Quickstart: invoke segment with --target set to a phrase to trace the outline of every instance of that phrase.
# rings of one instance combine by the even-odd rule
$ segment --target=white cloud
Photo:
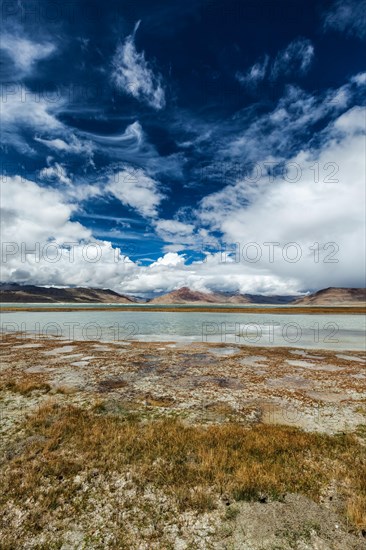
[[[301,74],[305,74],[309,69],[314,56],[314,48],[309,39],[299,38],[290,43],[287,47],[278,53],[272,65],[271,72],[271,79],[277,79],[280,75]]]
[[[85,135],[90,136],[94,140],[101,144],[114,145],[118,147],[125,145],[133,145],[140,146],[144,139],[144,133],[141,125],[139,121],[135,121],[135,122],[127,126],[124,132],[122,133],[111,135],[102,135],[94,133],[90,133],[84,132]]]
[[[155,224],[155,228],[158,235],[165,240],[171,240],[177,237],[177,236],[181,239],[191,236],[194,230],[194,225],[181,222],[177,220],[165,219],[159,219]]]
[[[68,202],[59,191],[41,187],[34,182],[16,177],[8,178],[1,188],[2,251],[2,280],[6,281],[37,284],[66,286],[73,285],[110,288],[123,293],[145,293],[171,290],[187,285],[196,290],[219,289],[223,290],[258,291],[269,292],[296,290],[296,284],[290,281],[285,282],[262,269],[248,270],[241,264],[230,261],[222,263],[221,254],[208,254],[205,262],[195,262],[189,265],[184,255],[170,252],[146,266],[140,266],[131,261],[119,248],[114,248],[109,241],[95,239],[89,229],[71,219],[77,208],[75,204]],[[97,253],[99,257],[94,261]]]
[[[61,193],[55,190],[42,187],[31,181],[17,177],[8,177],[1,187],[1,206],[4,211],[15,215],[10,221],[8,217],[3,227],[3,242],[16,239],[22,242],[36,242],[42,239],[68,240],[72,240],[73,236],[77,238],[90,238],[91,232],[77,223],[70,222],[70,218],[75,210],[75,205],[67,204],[63,199]]]
[[[34,140],[53,150],[62,153],[66,153],[80,155],[84,155],[92,157],[95,147],[91,141],[82,141],[74,135],[68,135],[68,139],[67,143],[64,139],[59,138],[49,139],[45,139],[35,136]]]
[[[101,196],[103,193],[101,185],[97,178],[95,178],[97,181],[93,183],[85,183],[84,178],[75,178],[74,175],[69,173],[64,165],[56,162],[52,165],[50,161],[48,166],[39,171],[39,179],[47,185],[56,187],[61,192],[65,200],[73,201],[82,202],[93,197]]]
[[[127,127],[122,137],[122,140],[128,140],[132,139],[136,140],[138,144],[142,144],[141,143],[144,137],[144,135],[141,124],[137,121],[135,121],[135,122],[127,126]]]
[[[178,252],[186,250],[192,250],[197,251],[201,250],[203,242],[207,240],[208,234],[207,230],[192,223],[188,223],[180,221],[177,219],[160,219],[153,222],[152,225],[158,237],[166,243],[162,248],[163,251],[167,253],[172,252]],[[181,213],[178,211],[176,215],[178,218]]]
[[[287,173],[285,178],[281,173],[271,181],[265,176],[253,183],[243,179],[202,200],[201,220],[215,230],[222,232],[224,241],[246,245],[252,242],[259,244],[262,255],[252,267],[266,269],[274,278],[297,280],[297,288],[320,288],[326,286],[363,286],[365,279],[365,113],[365,108],[354,107],[329,126],[323,134],[319,147],[303,151],[286,162],[295,169]],[[291,242],[296,242],[302,255],[298,262],[287,261],[282,254],[282,248]],[[279,243],[274,261],[270,262],[269,249],[264,243]],[[316,262],[312,246],[317,242],[321,245],[320,260]],[[327,254],[339,247],[335,257],[338,261],[334,263],[327,263]],[[325,251],[321,248],[327,243],[336,243]],[[286,181],[295,178],[300,173],[298,181]],[[294,247],[290,253],[296,252]]]
[[[224,262],[221,253],[207,255],[205,262],[195,262],[188,264],[184,256],[177,253],[170,252],[148,266],[140,266],[137,271],[129,274],[124,281],[125,292],[143,294],[174,290],[186,286],[196,290],[205,291],[212,290],[247,293],[282,294],[296,294],[298,284],[296,280],[282,280],[279,276],[274,276],[264,269],[248,268],[242,263],[230,261]]]
[[[366,83],[366,72],[362,72],[364,73],[359,73],[353,77],[352,77],[351,81],[355,83],[360,86],[364,86]]]
[[[70,149],[70,145],[68,144],[63,140],[58,138],[54,139],[44,139],[36,137],[35,136],[35,140],[43,144],[52,149],[59,151],[69,151]]]
[[[292,136],[302,131],[308,132],[313,123],[343,110],[355,99],[351,94],[366,82],[363,74],[352,77],[350,83],[316,98],[293,86],[288,87],[284,96],[272,112],[246,125],[240,137],[227,145],[227,156],[241,155],[245,158],[261,158],[280,166],[283,162],[299,164],[302,171],[300,181],[290,182],[277,174],[271,183],[265,175],[256,181],[240,180],[203,200],[197,216],[176,213],[176,219],[158,219],[158,208],[165,197],[158,181],[140,169],[134,169],[127,163],[102,187],[100,180],[91,185],[75,184],[64,160],[56,163],[51,159],[41,175],[55,177],[60,186],[55,190],[18,177],[10,178],[2,187],[2,204],[3,242],[25,243],[29,250],[37,243],[58,242],[65,250],[65,258],[55,263],[45,261],[35,262],[31,254],[23,261],[19,252],[12,255],[3,267],[3,279],[37,284],[82,285],[109,287],[121,292],[144,293],[160,290],[167,291],[186,286],[199,290],[221,290],[257,293],[295,293],[303,289],[348,285],[361,286],[364,281],[364,250],[365,210],[364,180],[365,108],[355,107],[342,114],[322,132],[318,132],[304,149],[288,159],[288,151],[294,150]],[[96,240],[90,230],[72,219],[77,211],[77,202],[110,192],[123,203],[149,220],[157,235],[167,243],[164,249],[167,253],[149,265],[136,265],[107,240]],[[10,96],[6,122],[8,130],[20,124],[47,136],[36,139],[57,153],[82,146],[82,142],[67,139],[63,125],[57,119],[58,108],[50,102],[34,102],[34,109],[21,103],[16,110],[16,101]],[[257,242],[262,250],[262,257],[255,263],[239,258],[239,262],[220,254],[208,254],[205,262],[189,262],[185,255],[177,253],[185,247],[197,250],[202,242],[210,242],[212,233],[227,244]],[[136,121],[120,134],[117,141],[136,147],[144,138],[140,124]],[[336,255],[338,263],[323,263],[329,250],[320,250],[320,262],[314,262],[314,251],[309,248],[315,243],[335,242],[339,249]],[[295,241],[300,247],[303,255],[298,263],[283,260],[282,251],[284,244]],[[83,255],[85,244],[97,242],[102,252],[102,258],[96,263],[86,261]],[[75,262],[69,263],[65,242],[76,242],[74,252]],[[269,261],[269,252],[265,242],[279,242],[273,262]],[[327,181],[338,164],[339,170],[334,176],[339,182]],[[314,181],[314,168],[319,165],[319,182]],[[279,153],[275,158],[269,155],[275,150]],[[242,122],[238,116],[235,123]]]
[[[364,107],[356,106],[351,109],[347,112],[340,116],[334,123],[334,128],[342,131],[344,135],[351,135],[358,133],[365,134],[366,122],[366,111]]]
[[[157,110],[162,109],[165,105],[165,93],[162,84],[162,80],[160,75],[154,73],[149,64],[146,60],[144,52],[138,53],[135,44],[135,34],[140,24],[140,20],[136,25],[133,34],[127,37],[124,43],[118,46],[113,59],[113,67],[112,78],[118,88],[137,99],[146,103]]]
[[[235,76],[238,81],[249,90],[254,90],[264,79],[269,78],[274,81],[283,76],[304,75],[309,69],[314,56],[314,48],[310,40],[302,38],[298,38],[291,43],[277,54],[274,60],[270,63],[270,58],[267,54],[250,67],[245,73],[238,71]]]
[[[110,177],[106,190],[111,193],[125,205],[135,209],[141,215],[147,218],[153,218],[157,216],[159,206],[164,197],[158,186],[158,182],[146,175],[142,169],[136,169],[132,167],[127,167]]]
[[[47,181],[53,181],[55,180],[60,183],[66,185],[72,185],[72,181],[67,172],[64,166],[56,162],[54,165],[43,168],[40,172],[40,178]]]
[[[361,39],[366,37],[366,0],[338,0],[333,5],[331,9],[324,15],[324,28],[327,29],[331,28],[349,35],[354,35]]]
[[[259,61],[252,66],[246,73],[238,72],[236,73],[236,77],[239,82],[244,86],[251,88],[255,88],[259,82],[263,81],[266,75],[267,68],[269,60],[269,56],[265,54],[263,60]]]
[[[77,285],[115,288],[121,290],[121,283],[128,273],[137,267],[117,248],[113,248],[110,242],[94,239],[91,231],[78,222],[70,221],[77,208],[75,204],[67,202],[59,191],[42,187],[34,182],[15,176],[6,180],[1,186],[2,261],[2,281],[23,282],[44,285]]]
[[[14,83],[4,84],[2,95],[1,113],[2,117],[1,126],[4,141],[7,145],[11,145],[24,154],[32,155],[36,153],[29,143],[29,138],[24,138],[24,133],[32,132],[34,141],[41,144],[58,153],[66,153],[86,157],[89,164],[93,165],[93,155],[95,147],[91,140],[79,139],[64,123],[59,120],[58,116],[67,104],[67,99],[57,92],[53,93],[32,92],[22,84]]]
[[[360,77],[359,82],[353,80],[337,89],[332,89],[317,95],[307,93],[299,87],[291,85],[286,86],[285,92],[272,112],[261,114],[256,117],[245,118],[245,112],[243,118],[236,117],[240,123],[232,139],[227,140],[216,151],[216,157],[219,161],[224,158],[232,158],[232,163],[236,162],[247,167],[252,163],[262,163],[264,159],[277,162],[288,157],[291,151],[310,140],[318,139],[320,134],[312,132],[312,126],[329,116],[333,117],[347,108],[356,101],[361,92],[362,82]],[[277,158],[272,158],[275,150]]]
[[[168,253],[161,257],[157,260],[158,261],[152,263],[149,267],[153,269],[161,267],[171,267],[184,266],[184,256],[176,253]]]
[[[12,61],[16,69],[18,69],[20,74],[17,76],[25,76],[30,74],[34,69],[34,65],[41,60],[50,57],[56,50],[55,45],[49,42],[35,42],[28,39],[18,33],[13,33],[6,32],[2,34],[0,48],[2,50],[7,54]]]
[[[57,114],[61,107],[66,103],[63,99],[57,96],[53,97],[51,96],[47,97],[39,93],[32,92],[23,86],[15,83],[6,86],[3,92],[2,105],[2,131],[6,139],[7,143],[12,145],[24,153],[32,153],[33,150],[22,137],[22,131],[30,129],[40,133],[51,133],[65,131],[65,127],[57,118]]]
[[[156,174],[177,178],[182,177],[182,168],[186,160],[182,152],[177,152],[167,155],[161,156],[154,144],[150,141],[143,128],[140,122],[137,120],[132,123],[127,125],[122,132],[105,134],[103,135],[91,132],[79,131],[78,134],[93,144],[95,150],[106,155],[112,159],[114,163],[132,165],[142,166],[152,177]],[[116,165],[114,164],[109,167],[115,171]]]

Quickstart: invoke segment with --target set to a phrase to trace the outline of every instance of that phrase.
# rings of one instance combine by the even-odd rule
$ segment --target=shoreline
[[[84,305],[79,307],[76,305],[71,307],[65,306],[55,307],[54,305],[46,306],[34,306],[30,305],[25,307],[9,306],[2,306],[0,303],[0,313],[13,312],[45,312],[102,311],[135,311],[177,313],[236,313],[259,314],[289,314],[287,315],[306,314],[315,315],[319,314],[340,315],[344,314],[349,315],[366,315],[366,306],[291,306],[251,307],[253,306],[243,307],[187,306],[178,307],[168,305],[163,307],[161,306],[144,306],[140,305],[132,306],[127,305],[115,306],[106,305],[85,307]]]

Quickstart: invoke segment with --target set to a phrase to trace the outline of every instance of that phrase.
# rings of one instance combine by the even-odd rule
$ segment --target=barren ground
[[[53,338],[23,338],[4,334],[0,346],[2,357],[0,370],[1,460],[3,486],[9,488],[1,501],[0,548],[155,548],[312,549],[360,549],[366,547],[366,487],[362,479],[366,469],[365,447],[366,385],[365,353],[357,352],[308,351],[284,348],[254,348],[237,345],[69,341]],[[112,460],[114,446],[120,450],[121,462]],[[159,463],[164,464],[163,473],[154,473]],[[237,451],[237,442],[243,437],[246,443]],[[167,475],[172,461],[175,474]],[[259,450],[253,451],[253,441],[257,441]],[[141,448],[144,441],[151,441],[147,447]],[[90,451],[101,446],[97,455]]]

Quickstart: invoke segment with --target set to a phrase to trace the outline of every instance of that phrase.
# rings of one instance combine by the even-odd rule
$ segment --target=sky
[[[366,0],[106,0],[102,2],[90,0],[2,0],[1,5],[1,169],[2,281],[24,284],[110,288],[120,293],[150,296],[187,286],[195,290],[292,295],[332,286],[365,287],[365,176]]]

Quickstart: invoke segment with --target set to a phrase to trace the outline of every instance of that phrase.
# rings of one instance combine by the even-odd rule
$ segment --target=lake
[[[113,305],[107,310],[95,311],[29,311],[1,312],[1,332],[19,332],[36,336],[53,335],[72,340],[89,340],[122,341],[128,340],[221,343],[257,346],[281,346],[317,349],[366,351],[365,335],[366,319],[364,315],[341,315],[271,314],[271,306],[268,306],[268,313],[242,313],[157,311],[125,311],[119,303],[117,311]],[[67,307],[80,307],[82,304],[67,304]],[[39,308],[40,304],[24,304],[24,307],[35,306]],[[52,304],[52,307],[65,307],[65,304]],[[84,304],[94,308],[96,304]],[[21,307],[20,303],[11,306]],[[105,308],[107,304],[99,304]],[[41,304],[46,307],[51,304]]]

